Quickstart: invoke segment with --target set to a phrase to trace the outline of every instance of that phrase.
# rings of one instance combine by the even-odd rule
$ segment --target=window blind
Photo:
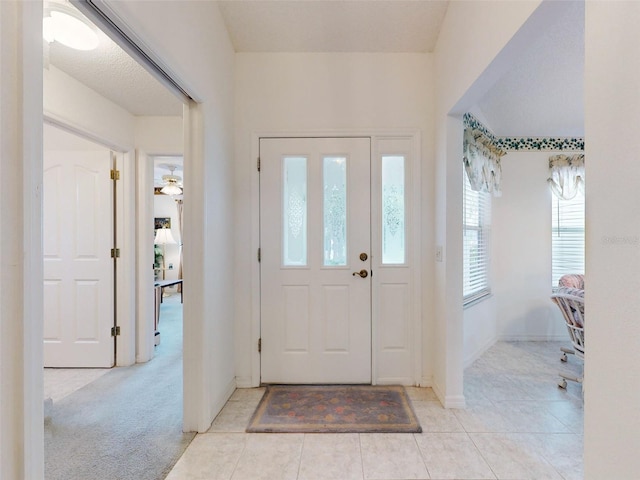
[[[466,173],[463,173],[464,180],[463,199],[463,303],[467,304],[490,293],[489,275],[490,245],[491,194],[473,191]]]
[[[565,274],[584,274],[585,264],[585,211],[584,206],[585,202],[584,195],[578,192],[574,198],[570,200],[559,199],[556,195],[552,195],[552,287],[557,289],[559,278]]]

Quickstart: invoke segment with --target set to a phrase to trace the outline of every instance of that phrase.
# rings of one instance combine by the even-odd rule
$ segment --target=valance
[[[466,172],[470,182],[471,187],[474,191],[491,193],[495,196],[501,196],[501,157],[506,153],[495,145],[484,133],[477,129],[467,128],[464,133],[463,160]]]
[[[574,198],[578,192],[584,193],[585,177],[584,154],[566,155],[561,154],[549,157],[549,164],[550,176],[548,180],[549,185],[553,193],[560,199],[569,200]]]

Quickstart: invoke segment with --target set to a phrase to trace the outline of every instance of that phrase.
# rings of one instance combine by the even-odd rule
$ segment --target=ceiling
[[[344,1],[310,0],[305,1],[295,0],[230,0],[218,2],[223,17],[236,52],[432,52],[435,46],[442,23],[449,1],[381,0],[348,0]]]
[[[449,1],[429,0],[223,0],[218,3],[236,52],[433,52]],[[575,0],[558,24],[544,32],[493,86],[472,110],[499,136],[583,136],[584,4]],[[135,115],[181,115],[183,104],[106,36],[100,32],[100,47],[93,52],[78,52],[54,43],[49,48],[49,62]]]

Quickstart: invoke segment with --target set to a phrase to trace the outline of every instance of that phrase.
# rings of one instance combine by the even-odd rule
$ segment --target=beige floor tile
[[[511,435],[512,440],[516,442],[520,442],[523,448],[530,448],[538,454],[544,457],[562,476],[566,480],[581,480],[584,478],[583,457],[583,436],[580,434],[517,434]]]
[[[364,473],[365,480],[392,480],[425,479],[430,478],[415,440],[413,434],[361,434],[360,438]]]
[[[438,402],[429,401],[425,402],[421,401],[416,401],[411,403],[422,428],[422,432],[464,432],[463,427],[452,409],[446,409]]]
[[[257,403],[252,401],[251,402],[235,401],[228,401],[224,408],[216,418],[207,433],[222,432],[245,432],[247,426],[255,410]]]
[[[244,450],[238,462],[231,479],[236,480],[296,480],[300,464],[304,435],[300,434],[254,434],[248,436]]]
[[[437,397],[432,388],[422,387],[404,387],[409,397],[412,402],[417,401],[439,401]]]
[[[461,480],[470,479],[475,480],[496,478],[489,466],[483,458],[473,442],[466,433],[424,433],[415,435],[416,441],[424,459],[427,468],[432,479],[444,480],[449,479]]]
[[[526,439],[518,434],[490,433],[471,433],[470,437],[498,479],[511,480],[562,480],[562,478],[554,468],[540,453],[535,444],[526,444]]]
[[[231,477],[245,445],[246,434],[238,433],[216,433],[212,434],[207,433],[196,436],[186,451],[165,480],[227,480]]]
[[[228,401],[240,401],[249,403],[253,403],[256,408],[263,395],[264,395],[266,389],[262,387],[258,388],[240,388],[236,389]]]
[[[305,436],[298,480],[363,480],[362,460],[360,448],[359,434],[306,434]]]

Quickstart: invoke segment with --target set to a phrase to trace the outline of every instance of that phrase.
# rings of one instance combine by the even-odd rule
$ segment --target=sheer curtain
[[[183,244],[183,199],[177,199],[176,202],[177,214],[179,234],[180,235],[179,252],[178,278],[183,279],[183,252],[182,248]],[[182,290],[182,284],[178,284],[178,291],[181,292]]]
[[[584,154],[565,155],[560,154],[549,157],[549,164],[550,176],[548,180],[549,185],[553,193],[559,198],[565,200],[570,200],[574,198],[578,192],[584,194],[585,178]]]
[[[501,157],[505,155],[505,152],[495,146],[491,140],[479,130],[475,129],[467,128],[464,133],[464,155],[463,159],[465,168],[471,187],[472,191],[491,193],[495,196],[501,196]]]

